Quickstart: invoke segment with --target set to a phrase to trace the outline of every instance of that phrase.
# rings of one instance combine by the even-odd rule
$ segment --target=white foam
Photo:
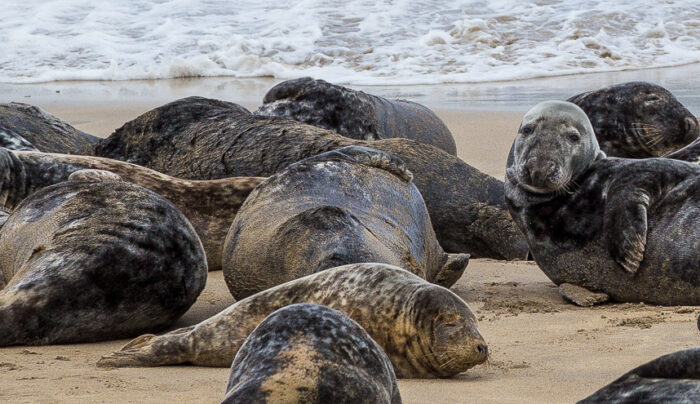
[[[567,74],[662,67],[700,62],[700,3],[695,0],[660,2],[656,0],[620,1],[588,0],[584,7],[576,0],[552,0],[543,2],[456,0],[397,0],[392,2],[365,0],[305,0],[269,2],[248,0],[224,1],[201,0],[119,1],[55,0],[5,0],[0,21],[0,82],[23,83],[59,80],[106,80],[149,79],[196,76],[273,77],[286,79],[308,75],[339,83],[358,84],[417,84],[511,80]]]

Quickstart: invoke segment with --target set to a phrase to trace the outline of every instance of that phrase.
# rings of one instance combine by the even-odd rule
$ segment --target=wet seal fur
[[[218,119],[202,119],[195,117],[178,115],[178,111],[186,111],[193,100],[182,99],[150,111],[119,129],[95,149],[97,155],[138,164],[179,178],[198,179],[211,179],[244,176],[269,176],[300,160],[332,150],[352,145],[369,147],[383,151],[401,159],[414,177],[413,182],[422,194],[439,242],[446,251],[454,253],[468,253],[475,257],[487,257],[501,259],[525,259],[527,255],[526,243],[510,217],[505,206],[502,182],[475,169],[458,158],[432,146],[414,140],[397,138],[369,142],[347,138],[317,127],[282,118],[267,118],[244,113],[219,115]],[[195,106],[203,110],[209,105],[198,99]],[[220,108],[209,106],[216,113]]]
[[[700,136],[700,126],[696,118],[666,89],[656,84],[645,82],[627,82],[580,94],[567,99],[584,110],[592,124],[600,147],[609,157],[643,158],[663,156],[668,153],[682,148]]]
[[[25,198],[39,189],[66,180],[78,170],[90,169],[110,171],[127,181],[140,185],[157,193],[178,207],[193,225],[203,243],[210,271],[221,269],[221,253],[226,236],[236,213],[249,194],[264,178],[249,177],[204,181],[183,180],[165,175],[150,169],[119,161],[96,157],[32,152],[10,151],[0,147],[0,172],[4,172],[4,177],[0,178],[0,206],[11,211]]]
[[[192,226],[174,206],[156,194],[141,187],[123,181],[103,180],[81,180],[79,175],[72,180],[41,189],[22,202],[9,217],[0,234],[0,333],[0,346],[17,345],[37,345],[84,342],[126,338],[145,332],[162,330],[170,325],[189,309],[205,286],[207,270],[202,246]]]
[[[69,124],[55,117],[38,107],[26,104],[13,102],[0,105],[0,147],[4,147],[12,150],[39,151],[54,153],[75,154],[83,154],[90,153],[94,145],[101,139],[76,129]]]
[[[539,266],[556,285],[568,283],[609,295],[612,300],[624,302],[644,302],[663,305],[700,305],[700,230],[696,225],[700,219],[700,166],[662,158],[640,159],[607,158],[599,148],[591,126],[584,112],[573,103],[549,101],[537,105],[526,114],[513,144],[507,165],[506,201],[513,217],[527,239],[532,255]]]
[[[238,352],[232,364],[227,387],[227,394],[221,404],[248,403],[368,403],[401,404],[401,398],[392,365],[385,353],[360,325],[337,310],[314,304],[295,304],[280,309],[271,314],[248,336]]]
[[[157,366],[188,363],[205,366],[229,367],[245,339],[269,314],[283,307],[297,303],[311,303],[323,305],[339,311],[356,321],[379,344],[390,359],[397,377],[412,378],[451,377],[485,361],[489,352],[477,328],[476,318],[466,303],[450,290],[427,282],[403,269],[386,264],[364,263],[341,266],[303,277],[264,291],[237,302],[215,316],[196,325],[172,331],[161,336],[144,335],[135,339],[119,351],[103,357],[97,364],[104,367]]]
[[[700,403],[700,346],[662,356],[632,370],[585,399],[578,402],[578,404],[610,403],[617,404],[650,403]]]
[[[452,155],[457,156],[455,140],[446,125],[428,108],[420,104],[404,100],[392,100],[307,77],[281,82],[268,91],[263,100],[264,104],[254,113],[261,116],[290,118],[297,121],[328,129],[347,137],[362,140],[376,140],[392,138],[408,138],[432,145]]]
[[[222,257],[224,277],[233,297],[240,299],[269,288],[312,273],[342,265],[363,262],[381,262],[401,267],[431,282],[450,288],[459,278],[468,264],[469,256],[465,254],[446,255],[437,241],[423,199],[411,180],[412,176],[401,160],[380,151],[358,146],[350,146],[306,159],[292,165],[261,183],[250,195],[234,219],[225,243]]]

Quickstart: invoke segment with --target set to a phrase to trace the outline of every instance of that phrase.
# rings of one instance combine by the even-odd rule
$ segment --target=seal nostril
[[[477,351],[481,354],[487,354],[488,352],[488,347],[484,344],[478,344],[477,347]]]

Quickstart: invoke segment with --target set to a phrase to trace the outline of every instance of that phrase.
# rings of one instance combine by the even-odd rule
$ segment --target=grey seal
[[[488,349],[478,330],[475,317],[467,304],[449,289],[429,283],[403,269],[385,264],[363,263],[347,265],[326,270],[277,286],[239,301],[215,316],[196,325],[172,331],[161,336],[144,335],[135,339],[119,351],[103,357],[97,364],[102,367],[157,366],[187,363],[205,366],[229,367],[245,339],[268,315],[282,307],[297,303],[311,303],[323,305],[341,312],[360,324],[381,347],[390,359],[397,377],[412,378],[451,377],[487,360]]]
[[[225,280],[233,296],[240,299],[285,282],[316,272],[341,265],[362,262],[381,262],[404,268],[426,280],[447,287],[452,286],[463,273],[470,257],[465,254],[446,255],[437,241],[423,199],[411,181],[412,176],[401,160],[381,151],[358,146],[349,146],[303,160],[290,166],[261,183],[250,195],[236,215],[224,244],[222,260]]]
[[[227,386],[227,394],[221,404],[248,403],[340,403],[401,404],[401,398],[392,365],[385,353],[360,325],[336,310],[313,304],[294,304],[277,310],[264,319],[247,338],[239,350],[232,364]]]
[[[570,283],[595,292],[605,293],[613,300],[625,302],[645,302],[663,305],[700,305],[700,230],[696,225],[700,217],[700,166],[662,158],[636,159],[607,158],[598,145],[591,125],[585,113],[573,103],[550,101],[539,104],[526,113],[512,147],[507,166],[506,201],[513,217],[525,236],[533,256],[538,265],[556,285]]]
[[[302,122],[334,131],[349,138],[364,140],[376,140],[392,138],[408,138],[432,145],[452,155],[457,156],[455,140],[446,125],[429,108],[414,102],[396,99],[392,100],[326,82],[306,77],[287,81],[278,84],[268,91],[263,100],[264,105],[253,113],[263,116],[287,117]]]
[[[188,310],[203,289],[207,278],[207,269],[202,246],[192,226],[174,206],[153,192],[125,181],[83,179],[78,175],[74,179],[41,189],[22,202],[6,221],[0,236],[0,345],[37,345],[85,342],[124,338],[165,329]]]

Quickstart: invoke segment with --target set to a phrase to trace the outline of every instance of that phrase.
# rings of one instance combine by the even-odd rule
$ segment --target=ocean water
[[[0,11],[0,83],[30,83],[63,80],[116,80],[191,77],[270,77],[281,79],[310,76],[344,84],[365,85],[471,83],[676,66],[700,62],[700,0],[663,1],[653,0],[586,1],[570,0],[517,1],[513,0],[391,0],[379,1],[351,0],[339,1],[321,0],[271,1],[249,0],[218,1],[210,0],[119,0],[5,0]]]

